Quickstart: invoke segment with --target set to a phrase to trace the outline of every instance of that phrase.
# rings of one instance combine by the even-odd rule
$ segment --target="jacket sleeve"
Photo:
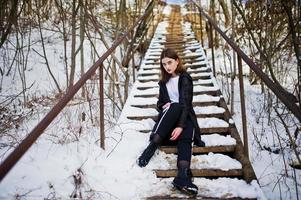
[[[162,82],[161,85],[159,81],[159,97],[157,103],[157,109],[160,113],[162,110],[162,106],[165,104],[164,99],[164,94],[162,86]]]
[[[182,80],[181,81],[179,93],[180,93],[179,95],[180,97],[179,102],[182,107],[182,112],[178,122],[177,126],[180,127],[184,128],[186,125],[186,120],[190,110],[192,107],[193,88],[193,85],[191,77],[189,75],[187,76],[183,76]]]

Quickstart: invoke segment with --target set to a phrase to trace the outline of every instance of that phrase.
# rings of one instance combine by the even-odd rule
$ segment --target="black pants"
[[[172,141],[170,140],[172,131],[176,128],[176,126],[182,112],[182,109],[179,103],[172,103],[170,107],[161,113],[158,120],[153,129],[150,139],[152,140],[152,139],[155,134],[159,134],[159,135],[162,140],[162,144],[169,145],[177,145],[178,155],[178,161],[184,160],[189,162],[190,164],[192,152],[192,145],[194,134],[194,127],[192,121],[188,118],[187,117],[186,125],[181,134],[177,139],[176,141]]]

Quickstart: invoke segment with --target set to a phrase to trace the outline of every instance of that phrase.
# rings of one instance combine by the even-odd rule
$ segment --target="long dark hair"
[[[178,55],[174,50],[169,48],[165,48],[162,52],[160,58],[160,62],[161,78],[160,76],[161,81],[166,82],[170,79],[171,75],[172,74],[167,73],[163,66],[162,61],[162,59],[167,57],[173,59],[178,60],[179,62],[177,67],[175,71],[176,74],[180,74],[186,71],[186,70],[183,66],[181,62],[181,60]]]

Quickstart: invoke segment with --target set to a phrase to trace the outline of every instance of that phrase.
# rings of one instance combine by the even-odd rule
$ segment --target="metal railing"
[[[239,48],[232,39],[231,39],[220,29],[214,21],[194,0],[190,0],[194,6],[199,10],[200,19],[204,19],[209,26],[210,36],[210,45],[212,50],[212,54],[213,66],[215,68],[214,58],[213,33],[213,29],[221,35],[224,39],[232,48],[236,52],[238,56],[239,81],[241,92],[240,91],[241,105],[242,118],[243,130],[244,152],[248,158],[248,145],[247,128],[246,117],[245,104],[243,86],[242,69],[242,65],[241,58],[248,65],[265,84],[293,114],[301,123],[301,109],[293,102],[289,100],[284,92],[280,89],[278,85],[273,82],[268,76],[268,75],[263,72],[260,67],[259,67]],[[203,44],[203,36],[201,39]],[[201,29],[201,37],[202,35],[202,31]]]
[[[100,93],[100,128],[101,146],[105,147],[104,146],[104,110],[103,105],[104,101],[103,90],[103,63],[108,56],[112,54],[115,49],[123,42],[126,37],[130,35],[130,33],[151,13],[145,11],[143,15],[138,18],[131,28],[130,28],[114,42],[110,48],[92,65],[86,73],[84,73],[78,81],[66,91],[66,93],[59,101],[46,115],[36,126],[28,135],[8,156],[1,164],[0,169],[0,182],[32,145],[49,125],[68,103],[85,83],[95,74],[97,69],[99,69]],[[148,5],[152,4],[154,0],[151,0]]]

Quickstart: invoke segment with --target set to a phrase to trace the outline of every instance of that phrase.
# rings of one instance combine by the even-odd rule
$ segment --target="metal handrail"
[[[294,115],[301,123],[301,110],[295,103],[290,101],[287,97],[278,87],[258,66],[234,43],[217,25],[201,7],[193,0],[191,1],[198,7],[200,14],[202,14],[214,28],[225,40],[237,53],[245,62],[256,74],[256,75],[260,77],[262,81],[266,84],[268,88],[272,90],[273,92],[280,100]]]
[[[136,26],[141,23],[143,19],[147,16],[147,12],[143,12],[145,13],[133,24],[133,26],[129,29],[113,43],[111,47],[102,55],[76,83],[68,89],[66,93],[59,101],[47,114],[36,126],[28,135],[1,164],[0,169],[0,183],[6,175],[26,152],[38,138],[54,119],[62,110],[78,91],[86,82],[89,79],[93,76],[98,68],[102,66],[103,63],[108,56],[113,53],[113,52],[122,41],[129,35],[131,31],[133,31]],[[149,4],[153,2],[150,0]]]

